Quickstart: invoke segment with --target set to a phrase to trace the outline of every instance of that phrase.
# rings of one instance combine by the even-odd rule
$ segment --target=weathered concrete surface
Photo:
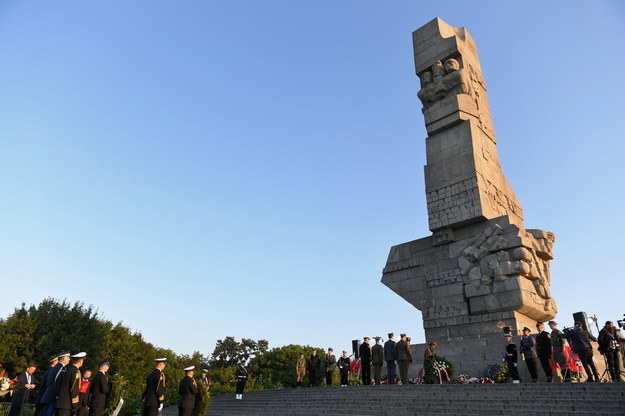
[[[488,363],[501,361],[503,346],[501,326],[510,326],[517,336],[525,325],[533,329],[537,321],[543,322],[555,318],[557,307],[550,293],[549,261],[553,259],[552,247],[556,237],[550,232],[524,228],[522,207],[502,171],[497,152],[495,135],[479,59],[474,41],[464,28],[455,28],[436,18],[413,33],[416,72],[422,82],[418,96],[423,105],[423,112],[427,133],[425,179],[430,236],[392,247],[383,273],[382,282],[422,312],[426,339],[439,341],[439,351],[465,372],[479,374]]]

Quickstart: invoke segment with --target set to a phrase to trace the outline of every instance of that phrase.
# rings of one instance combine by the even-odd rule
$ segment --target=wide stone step
[[[252,415],[346,416],[351,415],[442,415],[526,415],[530,413],[544,415],[563,416],[575,413],[579,415],[625,415],[625,383],[544,383],[540,384],[449,385],[371,386],[289,389],[245,393],[242,400],[235,400],[234,394],[214,396],[208,415],[235,415],[239,416]]]

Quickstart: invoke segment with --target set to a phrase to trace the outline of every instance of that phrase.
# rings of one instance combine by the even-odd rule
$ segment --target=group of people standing
[[[386,362],[389,383],[394,385],[397,381],[397,366],[399,366],[399,379],[402,384],[409,384],[408,372],[412,358],[412,352],[410,346],[410,338],[405,334],[400,334],[400,341],[394,342],[394,333],[389,333],[387,341],[382,345],[382,337],[374,337],[375,345],[370,345],[371,337],[364,337],[358,348],[357,354],[360,361],[360,375],[363,386],[372,384],[372,376],[371,372],[373,369],[373,384],[381,385],[382,368]],[[334,372],[337,366],[340,374],[340,386],[348,386],[348,376],[353,363],[347,351],[343,350],[341,355],[337,361],[332,348],[328,348],[327,352],[322,360],[314,348],[308,360],[302,351],[296,363],[296,379],[297,387],[301,387],[307,370],[312,388],[318,385],[319,375],[322,365],[324,370],[326,385],[331,386]],[[433,366],[435,354],[436,342],[431,342],[424,355],[426,371]]]
[[[110,384],[106,374],[110,365],[108,361],[103,361],[98,364],[99,372],[92,378],[89,369],[82,375],[80,370],[87,354],[83,352],[71,355],[68,350],[51,356],[48,360],[49,367],[44,373],[35,403],[35,416],[99,416],[105,411],[107,395],[110,391]],[[30,391],[37,387],[33,382],[32,377],[36,369],[36,364],[30,363],[24,372],[19,374],[12,399],[9,416],[19,416],[30,395]]]
[[[568,353],[567,347],[570,343],[570,349],[578,358],[586,373],[588,382],[597,382],[601,381],[593,359],[593,349],[591,341],[598,342],[600,353],[606,356],[610,375],[613,382],[621,381],[620,376],[622,359],[619,340],[622,336],[611,321],[607,321],[604,328],[599,332],[599,339],[595,338],[590,332],[584,329],[581,322],[575,322],[574,328],[565,332],[558,329],[556,321],[549,321],[550,333],[546,331],[542,322],[537,322],[536,327],[537,332],[536,336],[531,336],[531,329],[524,326],[520,343],[521,353],[533,382],[538,382],[538,362],[542,368],[549,383],[553,381],[553,367],[559,368],[562,381],[571,381],[571,367],[575,368],[576,359]],[[506,333],[507,342],[505,359],[514,383],[520,382],[517,364],[518,358],[517,348],[512,339],[512,334]]]

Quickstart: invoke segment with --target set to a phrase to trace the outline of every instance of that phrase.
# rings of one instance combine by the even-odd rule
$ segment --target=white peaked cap
[[[70,355],[70,358],[83,358],[87,356],[86,352],[80,352],[73,355]]]
[[[184,371],[191,371],[195,369],[195,366],[191,366],[184,368]]]

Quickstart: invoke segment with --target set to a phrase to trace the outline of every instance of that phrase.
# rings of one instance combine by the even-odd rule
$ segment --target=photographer
[[[612,381],[615,382],[620,381],[621,362],[619,338],[618,337],[618,332],[612,321],[607,321],[603,329],[599,333],[598,340],[600,353],[606,356],[608,366]]]
[[[600,378],[592,357],[593,357],[592,347],[590,340],[597,342],[597,340],[591,333],[582,329],[582,322],[575,322],[575,328],[560,335],[564,338],[570,339],[572,350],[578,355],[587,375],[587,382],[600,382]]]

